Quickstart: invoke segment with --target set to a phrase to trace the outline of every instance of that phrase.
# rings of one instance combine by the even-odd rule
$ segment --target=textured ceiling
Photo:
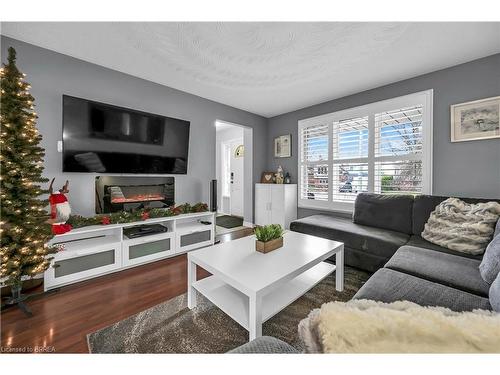
[[[112,23],[30,23],[2,23],[2,34],[78,58],[268,117],[447,67],[500,52],[500,23],[286,23]]]

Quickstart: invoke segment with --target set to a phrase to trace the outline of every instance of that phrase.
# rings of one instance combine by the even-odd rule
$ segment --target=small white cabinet
[[[258,183],[255,187],[255,225],[280,224],[283,228],[288,229],[291,222],[297,218],[297,184],[266,184]]]

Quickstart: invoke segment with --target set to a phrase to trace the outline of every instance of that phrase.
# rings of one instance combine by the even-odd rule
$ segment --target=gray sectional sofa
[[[358,194],[352,218],[320,214],[297,220],[291,224],[290,229],[299,232],[344,242],[345,246],[345,263],[374,273],[355,295],[353,299],[368,299],[389,303],[401,300],[407,300],[425,306],[443,306],[455,311],[471,311],[475,309],[492,310],[488,297],[490,285],[482,279],[479,269],[482,256],[473,256],[453,251],[433,244],[423,239],[420,235],[431,213],[446,197],[421,195],[417,196],[394,196],[371,194]],[[273,338],[261,338],[238,348],[233,352],[273,352],[271,346],[280,344],[280,349],[274,352],[291,352],[290,348]],[[460,198],[469,203],[492,201],[491,199],[468,199]]]
[[[336,216],[325,214],[314,215],[294,221],[290,226],[290,230],[343,242],[345,247],[345,261],[347,265],[374,272],[383,267],[399,248],[405,245],[434,250],[444,253],[456,253],[452,251],[425,241],[420,235],[428,218],[437,205],[449,197],[422,195],[417,196],[407,195],[388,195],[359,193],[355,202],[353,216]],[[491,199],[476,199],[460,198],[468,203],[474,203],[491,201]],[[479,259],[482,257],[463,255],[465,257]]]

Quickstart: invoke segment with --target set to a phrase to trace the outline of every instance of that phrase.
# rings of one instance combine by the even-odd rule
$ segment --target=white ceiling
[[[81,23],[37,23],[16,22],[2,24],[2,34],[65,54],[136,76],[267,117],[276,115],[479,58],[500,52],[500,23],[316,23],[312,22],[290,23],[207,23],[191,22],[140,23],[93,22]]]

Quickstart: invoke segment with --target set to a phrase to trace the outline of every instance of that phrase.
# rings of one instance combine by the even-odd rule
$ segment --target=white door
[[[244,152],[241,152],[243,147],[243,139],[238,139],[231,142],[230,172],[230,197],[231,215],[243,217],[244,186]]]
[[[231,152],[231,146],[230,142],[221,142],[220,161],[220,188],[218,194],[220,193],[219,198],[220,203],[219,212],[229,215],[231,214],[230,196],[231,192],[230,184],[230,180]]]

